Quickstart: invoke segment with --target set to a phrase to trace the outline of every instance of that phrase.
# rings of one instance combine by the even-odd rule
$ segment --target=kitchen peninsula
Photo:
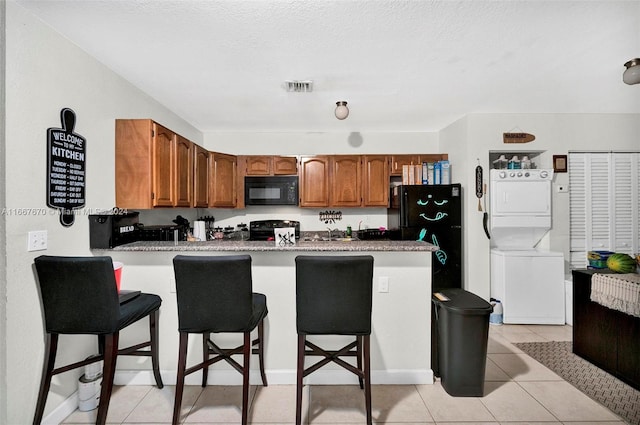
[[[265,364],[269,385],[294,384],[296,371],[295,278],[295,257],[299,255],[370,255],[374,256],[373,301],[371,351],[372,383],[377,384],[433,384],[433,375],[430,364],[431,253],[438,248],[425,242],[409,241],[337,241],[298,241],[295,245],[278,246],[272,241],[136,242],[119,246],[109,250],[94,250],[94,255],[108,255],[124,264],[122,275],[122,289],[137,289],[158,294],[163,300],[160,315],[160,367],[164,381],[170,385],[175,383],[178,347],[177,314],[172,260],[175,255],[222,255],[247,254],[252,257],[253,289],[266,295],[269,313],[265,323]],[[150,384],[153,379],[147,361],[123,358],[118,360],[115,384]],[[332,368],[328,366],[307,378],[311,384],[352,384],[357,382],[351,374],[338,366]],[[211,383],[231,385],[241,384],[240,376],[226,365],[215,364],[210,369]],[[257,359],[252,358],[251,382],[258,384]],[[201,355],[196,348],[189,351],[188,363],[194,364]],[[224,335],[231,346],[239,345],[238,335]],[[344,338],[337,336],[323,336],[323,341],[335,341],[337,347]],[[199,385],[200,374],[193,374],[188,385]],[[136,324],[135,332],[146,332],[144,324]],[[194,347],[201,342],[193,335],[189,341]],[[127,336],[122,334],[123,344]]]

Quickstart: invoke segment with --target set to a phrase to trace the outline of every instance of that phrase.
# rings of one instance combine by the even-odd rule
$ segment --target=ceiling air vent
[[[309,80],[286,80],[285,83],[285,88],[287,92],[312,92],[313,88],[313,81]]]

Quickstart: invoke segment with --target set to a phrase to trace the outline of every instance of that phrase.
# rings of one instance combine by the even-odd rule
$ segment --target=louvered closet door
[[[570,257],[569,262],[573,268],[586,268],[587,236],[587,215],[586,211],[587,205],[587,168],[586,163],[588,154],[582,153],[571,153],[568,158],[570,213]]]
[[[612,207],[613,205],[613,213],[611,216],[611,223],[613,230],[613,247],[612,251],[626,253],[631,255],[635,253],[634,248],[634,235],[633,228],[637,229],[637,219],[638,214],[637,203],[637,196],[635,196],[638,181],[637,170],[637,155],[617,154],[613,154],[612,158],[613,168],[612,172],[613,180],[612,188],[613,194]],[[636,220],[634,224],[634,216]]]
[[[591,250],[604,250],[634,254],[640,252],[640,182],[640,153],[569,153],[570,213],[570,264],[576,268],[584,268],[587,264],[586,253]]]

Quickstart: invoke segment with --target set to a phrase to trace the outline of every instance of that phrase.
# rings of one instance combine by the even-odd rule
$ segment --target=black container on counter
[[[90,249],[108,249],[139,240],[139,212],[128,212],[120,214],[110,213],[89,215],[90,237]]]

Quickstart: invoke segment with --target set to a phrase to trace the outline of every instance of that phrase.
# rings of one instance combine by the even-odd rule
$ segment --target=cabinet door
[[[152,199],[152,206],[165,206],[169,207],[174,206],[175,200],[174,181],[175,183],[175,170],[174,163],[176,143],[176,134],[155,122],[153,125],[153,148],[152,171],[153,176]]]
[[[379,206],[386,207],[389,205],[389,174],[388,157],[383,155],[365,155],[363,158],[363,207]]]
[[[153,181],[152,176],[153,140],[154,128],[151,120],[116,119],[115,146],[115,185],[116,207],[126,209],[149,209],[153,207]]]
[[[361,157],[356,155],[341,155],[339,156],[332,156],[330,160],[331,168],[330,180],[331,184],[330,197],[330,205],[338,207],[357,207],[361,206],[362,200],[361,192],[362,184],[362,176]]]
[[[193,143],[181,136],[177,135],[176,141],[175,186],[175,202],[174,206],[179,207],[191,207],[193,199]]]
[[[297,157],[284,157],[275,156],[273,159],[273,175],[293,175],[297,174]]]
[[[210,175],[209,184],[210,186],[209,207],[236,207],[236,170],[237,160],[235,156],[231,155],[216,153],[210,153]]]
[[[416,165],[421,164],[420,155],[414,154],[409,155],[392,155],[390,163],[390,174],[396,176],[401,176],[403,171],[403,165]]]
[[[300,181],[299,185],[300,207],[325,207],[329,205],[329,184],[328,180],[329,170],[329,160],[327,156],[316,156],[314,157],[301,157],[300,162]]]
[[[204,208],[208,207],[208,191],[209,169],[209,152],[205,149],[197,145],[194,145],[194,186],[193,207],[200,208]]]
[[[272,158],[269,156],[246,156],[246,175],[250,176],[261,175],[272,175]]]

